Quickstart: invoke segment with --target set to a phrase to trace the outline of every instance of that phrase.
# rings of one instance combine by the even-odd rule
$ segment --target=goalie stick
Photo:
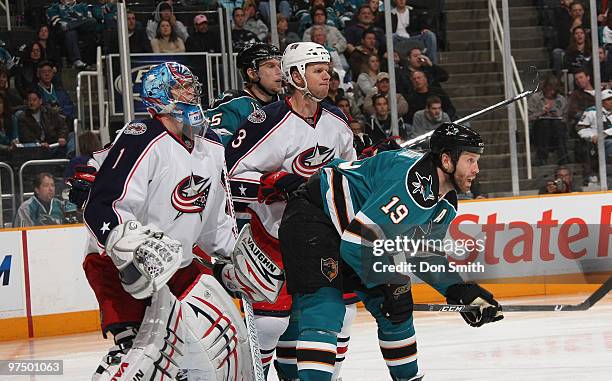
[[[581,311],[588,310],[612,290],[612,277],[610,277],[595,291],[581,303],[573,305],[572,304],[542,305],[507,305],[502,307],[502,312],[558,312]],[[430,304],[414,304],[414,311],[445,312],[461,312],[478,311],[481,306],[473,305]]]
[[[524,77],[528,87],[524,89],[524,91],[509,99],[504,100],[461,118],[454,121],[454,123],[461,123],[472,119],[486,113],[515,102],[521,99],[531,95],[538,91],[539,87],[539,75],[536,66],[530,66],[525,73]],[[419,144],[429,139],[433,132],[433,130],[424,134],[401,143],[401,147],[411,147]]]
[[[241,298],[245,315],[245,321],[247,329],[252,362],[253,362],[253,373],[254,381],[264,381],[266,379],[262,364],[260,348],[255,323],[254,311],[252,305],[248,299],[244,297]],[[229,184],[229,180],[225,162],[223,168],[224,185],[226,190],[227,204],[228,210],[232,218],[234,235],[238,238],[238,230],[235,218],[235,213],[231,196],[231,192]]]

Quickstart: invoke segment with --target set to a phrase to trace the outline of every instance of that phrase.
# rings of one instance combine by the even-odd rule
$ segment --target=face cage
[[[171,102],[180,102],[190,104],[197,105],[201,104],[201,100],[203,93],[203,89],[202,85],[198,80],[197,76],[193,76],[193,80],[194,81],[187,83],[191,85],[191,91],[189,90],[182,84],[177,81],[177,82],[173,89],[180,89],[184,90],[190,94],[193,94],[191,99],[186,100],[186,101],[175,99],[170,90],[170,96]]]

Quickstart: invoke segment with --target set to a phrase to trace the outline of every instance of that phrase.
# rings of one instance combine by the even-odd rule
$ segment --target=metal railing
[[[24,193],[23,180],[23,173],[25,168],[31,166],[37,166],[55,164],[65,164],[69,163],[69,159],[48,159],[46,160],[31,160],[27,161],[21,165],[18,175],[19,177],[19,197],[20,205],[24,200],[24,195],[27,195]],[[26,194],[31,196],[31,193]]]
[[[504,37],[502,21],[497,8],[496,0],[489,0],[488,4],[490,44],[491,61],[495,63],[496,57],[496,45],[500,52],[504,52],[504,46],[503,39]],[[531,155],[527,98],[518,101],[518,108],[520,116],[524,126],[526,158],[527,174],[528,179],[532,179]],[[513,88],[514,94],[518,94],[523,93],[524,89],[514,57],[511,57],[512,68],[504,68],[504,70],[512,70],[513,84]]]
[[[97,48],[96,71],[82,71],[77,74],[77,85],[76,89],[77,101],[77,121],[84,130],[87,126],[90,131],[100,131],[100,136],[102,144],[109,143],[108,130],[108,125],[105,124],[105,101],[102,56],[101,47]],[[85,95],[88,103],[87,114],[85,108],[85,101],[83,97],[84,84],[85,78],[87,86]],[[98,129],[94,124],[94,108],[97,107],[98,121]],[[96,96],[94,96],[94,87],[92,84],[92,78],[96,79]],[[78,133],[75,129],[75,139],[78,139]]]
[[[1,8],[6,11],[7,29],[10,32],[12,30],[11,26],[10,11],[9,0],[4,0],[6,1],[0,1],[0,8]]]
[[[13,221],[15,217],[16,211],[16,203],[15,190],[14,173],[12,167],[8,164],[4,162],[0,162],[0,227],[4,227],[3,212],[3,201],[6,199],[11,199],[11,221]],[[2,190],[2,178],[1,174],[3,169],[7,169],[10,175],[10,179],[11,193],[5,194]]]

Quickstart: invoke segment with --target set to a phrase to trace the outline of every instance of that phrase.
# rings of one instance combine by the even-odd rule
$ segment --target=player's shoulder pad
[[[219,95],[212,103],[209,108],[210,109],[216,108],[235,99],[242,97],[250,97],[249,94],[241,90],[227,90]]]
[[[222,145],[222,141],[218,134],[212,129],[210,128],[209,127],[206,131],[206,132],[203,137],[207,140],[211,141],[220,145]]]
[[[348,128],[349,122],[347,116],[335,105],[325,101],[324,101],[320,103],[320,104],[322,108],[323,109],[334,115],[343,121],[347,126]]]
[[[161,134],[167,131],[161,122],[156,119],[144,119],[140,120],[135,120],[127,124],[120,130],[119,135],[113,145],[113,146],[120,145],[125,145],[129,146],[134,145],[146,145]]]
[[[236,162],[246,154],[270,132],[278,126],[291,110],[285,101],[279,101],[252,112],[236,131],[230,141],[226,146],[226,160],[228,168],[232,168]]]
[[[431,209],[438,203],[439,181],[436,168],[428,153],[424,155],[418,155],[408,159],[406,163],[409,167],[406,173],[405,183],[407,192],[409,196],[414,202],[418,206],[423,209]],[[394,152],[398,155],[411,155],[411,151],[407,150],[405,151],[399,150]]]

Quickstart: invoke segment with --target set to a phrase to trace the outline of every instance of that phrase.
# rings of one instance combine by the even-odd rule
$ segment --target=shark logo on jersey
[[[175,218],[176,221],[183,213],[199,213],[202,219],[202,211],[204,210],[211,186],[210,178],[203,178],[200,176],[193,174],[181,180],[175,187],[172,193],[171,202],[174,208],[179,212]]]
[[[432,175],[426,176],[421,176],[420,172],[416,172],[417,181],[412,183],[413,187],[412,194],[420,193],[421,197],[422,197],[423,201],[434,200],[435,198],[432,191]]]
[[[335,156],[335,148],[330,148],[316,144],[316,146],[308,149],[299,154],[293,161],[292,168],[294,173],[306,177],[310,177],[319,169],[331,161]]]

